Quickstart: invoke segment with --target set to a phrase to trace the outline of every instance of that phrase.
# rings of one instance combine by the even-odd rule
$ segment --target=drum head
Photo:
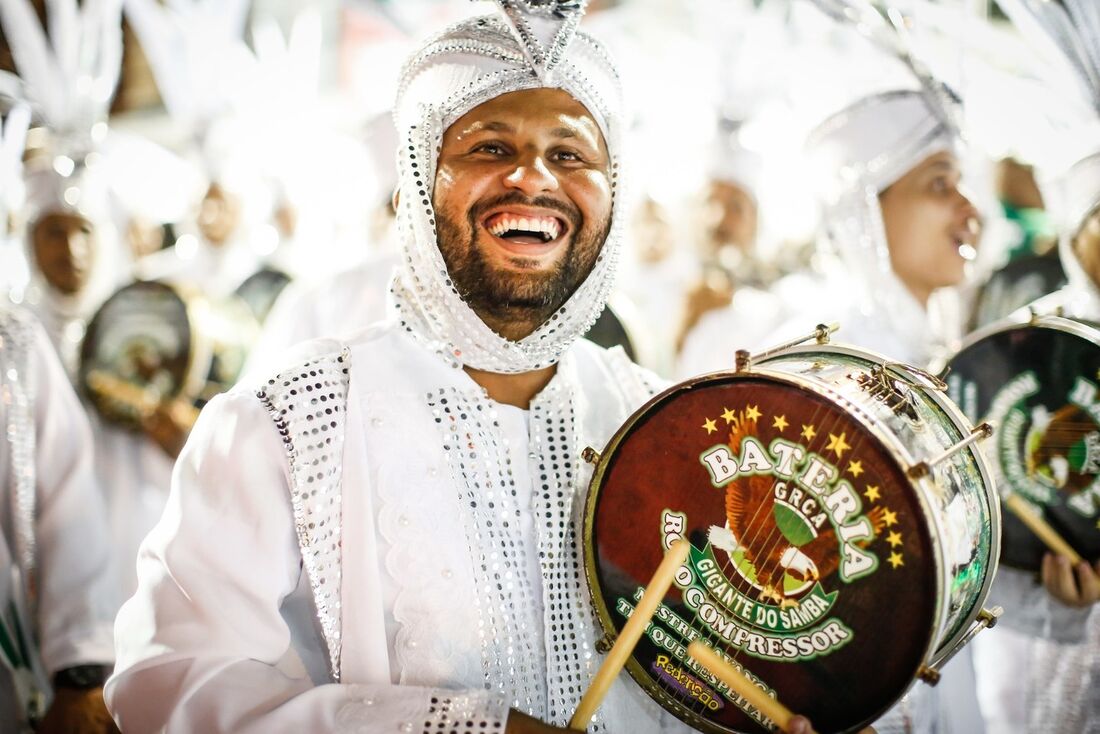
[[[586,565],[599,618],[608,634],[616,636],[669,545],[681,536],[691,540],[691,556],[627,665],[631,675],[659,702],[679,718],[705,732],[761,731],[760,714],[742,711],[743,701],[695,664],[684,648],[698,637],[741,666],[789,708],[810,718],[819,731],[847,731],[872,722],[906,691],[931,650],[940,610],[935,553],[923,508],[893,453],[873,431],[809,386],[758,373],[712,375],[671,389],[637,412],[609,444],[596,467],[586,506]]]
[[[80,371],[81,383],[87,386],[90,375],[97,372],[106,374],[141,388],[151,388],[162,396],[177,395],[185,383],[191,366],[192,344],[191,324],[186,304],[172,287],[158,282],[136,282],[117,291],[99,309],[89,326],[82,346]],[[89,391],[106,417],[123,422],[134,422],[137,418],[133,408],[100,398],[94,390]]]
[[[999,487],[1018,493],[1040,509],[1044,517],[1083,557],[1095,561],[1100,555],[1100,333],[1082,324],[1049,316],[1032,325],[1021,325],[997,330],[974,340],[950,362],[947,377],[950,394],[968,416],[994,422],[995,438],[987,444]],[[1010,512],[1003,515],[1002,563],[1026,570],[1038,570],[1047,547]]]

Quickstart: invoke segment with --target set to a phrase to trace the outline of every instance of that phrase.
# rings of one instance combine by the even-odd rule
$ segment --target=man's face
[[[49,285],[64,295],[74,295],[80,292],[87,283],[94,265],[96,254],[96,239],[94,227],[87,219],[76,214],[57,212],[48,212],[35,221],[31,234],[32,249],[36,265]]]
[[[472,309],[499,334],[515,341],[533,332],[562,305],[590,273],[610,228],[612,205],[609,153],[598,125],[583,105],[561,89],[533,89],[504,94],[478,106],[451,125],[443,135],[432,203],[436,214],[439,247],[455,286]]]
[[[201,202],[198,214],[197,223],[201,233],[208,242],[216,247],[224,245],[236,230],[240,222],[240,203],[237,197],[227,191],[219,183],[215,182],[210,185]]]
[[[1094,284],[1100,289],[1100,209],[1092,212],[1073,239],[1073,247],[1076,255],[1083,268]]]
[[[959,284],[963,280],[967,250],[976,247],[980,228],[978,212],[972,203],[959,189],[961,174],[957,158],[947,151],[930,156],[879,195],[893,270],[910,291],[923,303],[935,289]]]
[[[707,186],[705,216],[709,244],[713,249],[708,255],[727,245],[732,245],[743,251],[748,252],[753,248],[757,232],[757,209],[754,199],[745,189],[735,183],[714,178]]]

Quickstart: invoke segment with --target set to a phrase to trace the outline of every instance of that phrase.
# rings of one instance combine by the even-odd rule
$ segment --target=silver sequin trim
[[[283,442],[291,472],[291,497],[300,552],[310,583],[317,615],[326,644],[333,680],[340,680],[341,624],[341,495],[342,455],[349,376],[350,353],[346,348],[342,353],[323,356],[273,378],[256,394],[270,415]]]
[[[553,383],[541,393],[530,409],[528,460],[534,491],[531,507],[519,506],[514,470],[494,404],[487,397],[447,388],[427,394],[429,406],[442,436],[446,459],[459,492],[465,528],[474,563],[484,677],[488,689],[509,696],[512,706],[550,722],[567,722],[599,663],[594,652],[596,622],[587,599],[578,529],[583,505],[576,497],[585,490],[578,478],[576,458],[579,454],[574,390]],[[526,511],[534,516],[540,578],[528,578],[527,547],[520,531],[520,515]],[[535,595],[540,592],[544,613],[542,621],[533,616]],[[592,733],[606,731],[598,719],[587,730]]]
[[[439,691],[431,698],[428,712],[420,730],[425,734],[498,734],[503,731],[503,724],[508,714],[507,708],[498,697],[474,696],[447,693]],[[417,730],[410,727],[409,731]]]
[[[36,564],[35,516],[36,506],[34,398],[35,392],[34,372],[30,367],[33,348],[33,325],[28,316],[16,310],[0,309],[0,400],[5,418],[5,436],[10,452],[9,476],[6,483],[12,488],[13,516],[13,528],[16,556],[30,587],[34,589],[33,576]]]

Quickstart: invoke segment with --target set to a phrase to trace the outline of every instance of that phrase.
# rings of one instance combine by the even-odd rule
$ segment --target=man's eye
[[[946,193],[950,188],[946,178],[942,177],[936,177],[932,182],[932,190],[937,193]]]
[[[481,143],[473,149],[473,152],[483,152],[493,156],[502,155],[506,152],[503,146],[495,143]]]
[[[577,152],[566,150],[559,150],[554,155],[555,159],[568,162],[578,162],[582,160],[581,156]]]

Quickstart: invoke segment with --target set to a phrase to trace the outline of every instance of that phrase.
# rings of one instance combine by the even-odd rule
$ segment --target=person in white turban
[[[394,112],[400,141],[398,222],[403,259],[391,290],[392,318],[345,342],[317,341],[292,366],[249,389],[235,389],[208,404],[180,457],[166,514],[144,543],[139,559],[139,588],[115,622],[118,664],[104,696],[123,731],[286,732],[380,731],[527,732],[561,731],[599,664],[597,626],[584,587],[580,524],[588,473],[577,457],[586,441],[601,444],[654,389],[653,379],[623,356],[579,339],[602,310],[618,257],[621,220],[620,102],[615,69],[598,43],[576,30],[585,3],[503,0],[500,13],[460,22],[428,40],[404,67]],[[681,728],[632,685],[618,679],[588,730],[654,732]]]

